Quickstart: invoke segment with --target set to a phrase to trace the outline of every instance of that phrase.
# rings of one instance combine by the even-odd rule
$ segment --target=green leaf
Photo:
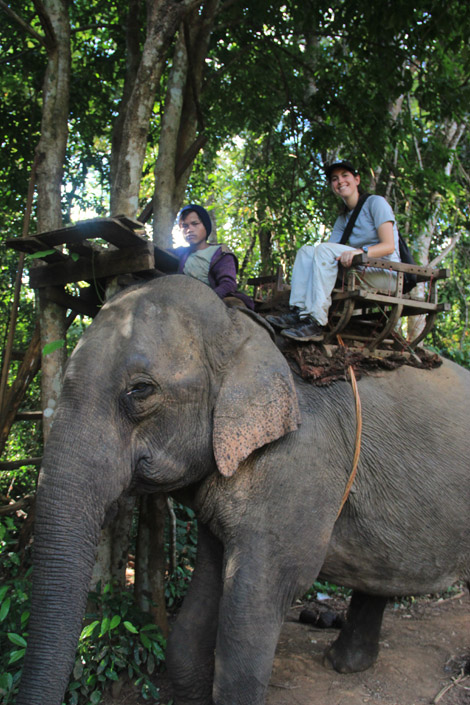
[[[80,679],[83,674],[84,667],[80,659],[77,659],[74,666],[73,672],[73,676],[77,681]]]
[[[108,629],[109,631],[110,619],[106,617],[102,620],[101,624],[100,637],[107,633]]]
[[[11,598],[9,597],[1,604],[0,609],[0,622],[1,622],[5,619],[8,614],[10,607],[11,602]]]
[[[140,631],[142,632],[153,631],[158,631],[159,629],[159,627],[155,624],[150,623],[142,627]]]
[[[57,350],[61,348],[65,345],[65,341],[66,340],[62,339],[61,340],[57,340],[52,342],[45,345],[42,351],[42,355],[44,356],[52,353]]]
[[[81,633],[80,638],[80,640],[83,640],[90,636],[98,625],[99,625],[99,621],[95,620],[84,628]]]
[[[10,642],[18,646],[23,647],[25,648],[27,644],[24,638],[21,636],[15,633],[8,633],[7,635]]]
[[[151,676],[155,669],[155,660],[152,654],[150,654],[147,660],[147,664],[146,665],[148,674]]]
[[[13,683],[13,678],[12,674],[8,673],[3,673],[5,674],[0,675],[0,690],[2,690],[6,692],[10,690],[11,690]]]
[[[138,631],[134,625],[128,621],[124,621],[123,623],[126,629],[130,632],[134,634],[138,634]]]
[[[116,672],[109,669],[108,668],[105,672],[106,677],[110,680],[115,681],[117,681],[119,678]]]
[[[9,589],[9,587],[10,586],[6,585],[0,588],[0,602],[2,602],[5,596]]]
[[[32,253],[28,256],[32,259],[36,259],[45,257],[52,254],[56,253],[58,251],[55,249],[47,249],[49,250],[38,251],[34,253]]]
[[[145,648],[151,650],[152,646],[152,642],[150,640],[144,633],[140,633],[140,639],[142,643]]]
[[[101,701],[102,695],[100,691],[94,691],[91,695],[90,697],[90,701],[91,705],[98,705]]]
[[[119,625],[121,621],[121,617],[118,615],[114,615],[112,619],[111,620],[109,628],[110,631],[114,629]]]
[[[11,652],[8,664],[12,664],[20,660],[24,656],[25,652],[25,648]]]

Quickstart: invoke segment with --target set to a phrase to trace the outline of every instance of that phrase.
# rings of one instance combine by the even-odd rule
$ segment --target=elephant
[[[470,373],[449,360],[433,371],[404,366],[397,370],[365,375],[358,381],[363,423],[361,454],[353,489],[338,516],[355,451],[356,419],[354,394],[346,380],[323,387],[311,385],[293,373],[273,339],[273,330],[255,314],[226,306],[207,285],[183,275],[170,275],[127,288],[108,301],[78,343],[67,364],[60,401],[44,454],[37,492],[32,603],[28,644],[17,705],[60,705],[75,656],[100,529],[122,493],[162,491],[184,497],[199,521],[198,551],[193,578],[168,642],[167,663],[177,705],[259,705],[264,703],[276,646],[286,610],[320,576],[353,590],[345,625],[325,658],[340,673],[368,668],[376,660],[383,609],[389,597],[439,592],[457,580],[469,581],[470,517],[469,419]]]

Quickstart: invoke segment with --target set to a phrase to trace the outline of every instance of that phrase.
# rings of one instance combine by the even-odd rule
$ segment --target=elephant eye
[[[127,415],[137,420],[155,412],[162,405],[162,391],[160,385],[151,377],[144,374],[140,374],[129,380],[127,386],[122,391],[120,395],[120,404]]]
[[[151,395],[155,390],[155,386],[149,382],[141,381],[132,385],[125,395],[135,398],[140,399],[144,399]]]

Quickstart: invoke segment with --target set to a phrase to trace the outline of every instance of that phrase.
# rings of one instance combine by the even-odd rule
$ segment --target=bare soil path
[[[274,668],[268,692],[267,705],[361,705],[365,703],[387,705],[470,705],[470,676],[466,668],[470,655],[470,600],[466,593],[451,599],[437,601],[420,600],[407,607],[390,605],[386,608],[381,636],[380,653],[376,664],[370,669],[361,673],[341,675],[324,667],[322,661],[324,651],[335,638],[338,632],[330,629],[322,630],[298,622],[299,607],[291,609],[283,629],[276,654]]]

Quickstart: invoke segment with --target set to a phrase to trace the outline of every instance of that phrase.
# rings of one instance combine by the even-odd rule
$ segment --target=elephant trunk
[[[98,471],[94,462],[93,472],[83,473],[85,450],[81,458],[77,458],[76,447],[73,460],[65,456],[70,447],[60,441],[59,435],[54,428],[45,455],[38,486],[34,541],[32,606],[27,649],[17,705],[61,705],[74,660],[77,644],[81,629],[100,531],[110,499],[108,492],[99,493],[94,480]]]

